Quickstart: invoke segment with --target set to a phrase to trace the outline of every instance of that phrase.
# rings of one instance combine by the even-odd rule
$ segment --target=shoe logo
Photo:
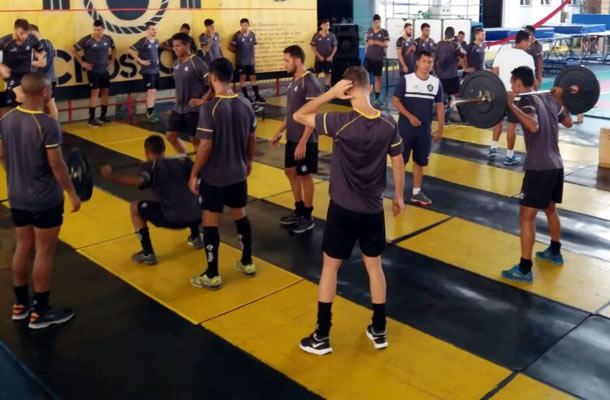
[[[324,343],[322,342],[318,342],[320,343],[313,343],[312,346],[315,350],[316,349],[324,345]]]

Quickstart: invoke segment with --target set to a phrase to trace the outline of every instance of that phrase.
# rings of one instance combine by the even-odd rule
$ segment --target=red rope
[[[532,25],[536,28],[542,26],[552,18],[566,6],[570,3],[570,0],[564,0],[562,4],[554,10],[548,15],[539,21]],[[502,44],[510,41],[515,39],[517,35],[513,35],[504,39],[493,42],[487,43],[487,46],[492,46]]]

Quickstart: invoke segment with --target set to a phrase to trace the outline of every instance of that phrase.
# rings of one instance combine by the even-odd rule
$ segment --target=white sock
[[[514,155],[514,150],[507,150],[507,157],[512,158]]]
[[[413,190],[413,194],[414,196],[420,193],[421,192],[421,188],[415,188],[414,186]]]
[[[498,143],[500,142],[496,141],[492,141],[491,144],[491,148],[493,149],[497,149],[498,147]]]

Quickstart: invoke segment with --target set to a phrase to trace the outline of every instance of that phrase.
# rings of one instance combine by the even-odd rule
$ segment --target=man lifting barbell
[[[524,163],[525,174],[520,197],[521,259],[519,263],[510,269],[502,272],[503,278],[532,283],[532,254],[535,241],[535,220],[539,209],[544,210],[549,226],[551,240],[550,247],[543,251],[535,253],[537,258],[557,266],[563,265],[563,258],[560,252],[560,221],[555,205],[562,202],[564,175],[563,165],[558,142],[558,122],[569,128],[572,124],[571,116],[561,101],[563,90],[556,86],[551,92],[538,95],[523,96],[515,103],[516,95],[531,91],[535,79],[533,69],[526,67],[520,67],[513,70],[511,82],[512,91],[507,94],[508,107],[523,128],[526,147],[526,159]]]
[[[68,192],[73,212],[79,211],[81,202],[73,185],[61,152],[62,138],[61,129],[58,122],[42,112],[51,97],[51,83],[39,73],[30,73],[23,76],[20,84],[24,94],[23,104],[12,110],[0,121],[0,161],[8,174],[8,191],[12,217],[16,229],[17,245],[12,261],[13,283],[16,299],[12,315],[14,321],[29,319],[29,326],[32,330],[66,322],[75,315],[69,310],[57,310],[50,307],[49,294],[53,257],[63,219],[64,207],[64,190]],[[29,294],[28,283],[28,269],[34,249],[35,253],[32,273],[34,297],[32,304]]]

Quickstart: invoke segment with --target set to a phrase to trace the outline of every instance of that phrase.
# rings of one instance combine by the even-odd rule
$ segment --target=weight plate
[[[478,71],[467,76],[463,82],[460,91],[460,99],[468,99],[473,97],[482,96],[488,97],[491,101],[484,103],[466,103],[458,105],[460,111],[467,122],[476,127],[483,128],[491,128],[501,121],[505,116],[507,107],[506,90],[502,81],[494,74],[488,71]]]
[[[581,66],[571,66],[563,69],[555,80],[554,85],[563,89],[562,101],[565,107],[573,114],[579,114],[584,113],[590,110],[595,106],[599,99],[600,93],[600,85],[594,73],[588,68]],[[579,89],[577,93],[571,93],[572,86],[577,86]]]
[[[88,161],[83,153],[75,148],[69,153],[67,164],[68,168],[73,184],[78,195],[83,202],[91,199],[93,190],[93,181],[91,172]]]

